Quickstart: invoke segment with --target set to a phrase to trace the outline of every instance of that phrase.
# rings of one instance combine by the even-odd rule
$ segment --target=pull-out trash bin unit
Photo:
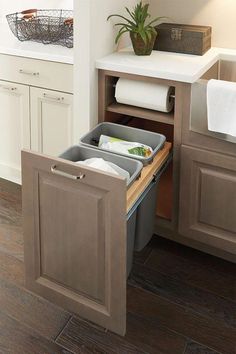
[[[156,155],[163,147],[166,141],[166,137],[161,134],[113,123],[106,123],[106,122],[98,125],[92,130],[81,138],[80,143],[84,146],[89,147],[97,151],[104,151],[98,145],[99,140],[101,135],[105,135],[127,141],[140,143],[151,147],[153,151],[152,155],[148,157],[140,157],[136,155],[130,155],[129,158],[137,161],[137,160],[142,162],[143,166],[146,166],[151,163]],[[134,249],[137,251],[141,251],[148,243],[153,235],[155,218],[156,213],[157,199],[158,183],[161,174],[159,170],[158,176],[154,175],[153,180],[139,199],[135,207],[136,222],[135,227],[135,234]],[[109,153],[114,156],[128,156],[121,153],[114,152],[109,150]],[[161,172],[166,168],[169,161],[169,158],[168,160]],[[132,219],[132,224],[134,223],[134,219]]]

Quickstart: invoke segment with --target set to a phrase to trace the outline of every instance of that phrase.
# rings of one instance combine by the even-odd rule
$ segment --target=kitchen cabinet
[[[182,146],[181,153],[181,174],[180,197],[179,224],[179,230],[182,235],[192,239],[228,252],[232,254],[236,254],[236,159],[233,157],[188,146]]]
[[[0,81],[0,105],[1,109],[0,120],[0,130],[1,134],[0,143],[0,176],[3,178],[8,179],[19,184],[21,180],[21,166],[20,153],[22,148],[30,148],[30,125],[29,102],[29,87],[11,82]]]
[[[186,86],[184,94],[184,111],[182,123],[182,144],[180,160],[181,167],[180,180],[179,219],[179,228],[178,239],[184,243],[191,246],[198,247],[202,250],[224,258],[230,260],[235,261],[236,247],[236,226],[235,222],[236,218],[236,177],[235,173],[236,163],[236,155],[235,144],[231,137],[217,133],[208,131],[206,92],[206,88],[207,80],[214,79],[220,79],[235,82],[235,62],[221,60],[212,66],[202,77],[201,83]]]
[[[65,308],[89,320],[121,335],[125,335],[126,317],[126,288],[127,216],[153,180],[156,171],[162,167],[173,154],[173,162],[160,179],[160,189],[157,196],[159,207],[156,213],[156,234],[190,245],[193,240],[196,247],[214,253],[216,249],[234,257],[236,253],[236,226],[235,222],[236,198],[236,166],[235,157],[205,148],[187,146],[183,144],[183,129],[189,129],[191,85],[177,81],[154,78],[100,69],[99,74],[99,106],[98,114],[99,122],[113,122],[165,134],[169,142],[159,154],[164,154],[155,169],[151,167],[149,173],[143,173],[138,181],[138,186],[127,189],[123,179],[76,164],[76,155],[71,161],[51,156],[60,149],[60,143],[54,151],[37,135],[49,131],[51,124],[46,118],[49,111],[59,112],[62,102],[61,93],[57,92],[59,96],[48,99],[44,94],[53,94],[42,89],[35,89],[31,104],[34,109],[35,127],[32,132],[35,136],[35,149],[48,155],[27,151],[22,152],[23,183],[24,245],[25,249],[26,285],[28,289]],[[135,107],[117,104],[114,96],[115,86],[119,77],[152,82],[172,86],[175,91],[175,104],[174,111],[167,114]],[[70,109],[68,104],[63,121],[65,131],[64,142],[68,136]],[[160,207],[167,200],[166,210]],[[48,125],[44,126],[44,119]]]
[[[221,165],[223,175],[227,175],[227,168],[223,171],[223,155],[226,162],[232,158],[232,165],[236,157],[235,140],[228,136],[221,136],[208,131],[206,102],[206,94],[202,99],[202,92],[193,101],[193,88],[197,84],[206,84],[209,79],[218,79],[235,82],[236,74],[235,53],[230,54],[221,49],[213,49],[203,58],[197,58],[193,61],[189,56],[181,56],[181,61],[179,54],[167,53],[160,54],[154,51],[149,58],[141,63],[130,51],[110,54],[104,58],[97,60],[96,65],[99,76],[99,118],[101,122],[106,121],[119,122],[123,119],[127,124],[162,133],[173,143],[173,162],[159,181],[158,200],[155,234],[228,260],[235,261],[235,250],[229,247],[230,239],[235,240],[235,230],[228,222],[228,215],[232,216],[232,220],[236,219],[234,212],[227,209],[228,213],[221,213],[219,219],[219,211],[216,212],[216,220],[210,221],[213,225],[218,220],[220,225],[214,225],[218,236],[213,238],[213,226],[200,225],[203,232],[193,232],[190,221],[184,217],[190,213],[184,200],[190,201],[190,196],[184,193],[184,187],[191,189],[189,182],[185,174],[181,170],[186,163],[181,152],[181,147],[188,146],[204,152],[207,157],[210,153],[222,156]],[[119,77],[130,79],[171,86],[175,89],[175,100],[174,111],[168,114],[117,103],[115,99],[115,86]],[[223,195],[219,196],[225,204],[229,197],[229,205],[233,204],[230,198],[231,187],[227,190],[227,198]],[[210,199],[203,201],[211,209]],[[167,61],[169,70],[165,71]],[[215,182],[220,185],[219,178]],[[197,185],[196,180],[191,183]],[[206,209],[204,215],[208,214]],[[191,198],[191,203],[195,203]]]
[[[0,54],[0,67],[5,69],[0,72],[0,102],[1,106],[0,129],[0,177],[16,183],[21,183],[21,166],[20,151],[25,148],[51,155],[56,156],[62,151],[72,145],[73,115],[72,109],[73,101],[73,65],[8,55]]]
[[[157,199],[156,225],[155,230],[156,234],[226,259],[235,261],[235,235],[236,231],[233,223],[236,219],[234,199],[235,200],[234,182],[228,182],[226,192],[222,186],[229,178],[233,179],[235,162],[235,144],[204,135],[191,130],[191,115],[192,105],[191,96],[192,84],[184,83],[150,77],[138,76],[131,73],[126,73],[115,71],[111,71],[109,66],[109,70],[103,69],[99,71],[99,118],[101,122],[106,121],[121,122],[124,117],[126,124],[162,133],[173,143],[173,162],[162,176],[159,183]],[[173,112],[166,114],[136,107],[118,104],[115,99],[115,85],[119,77],[135,80],[143,80],[171,86],[175,88],[175,106]],[[204,189],[201,181],[193,178],[198,178],[199,174],[188,176],[189,169],[195,167],[198,172],[196,165],[185,158],[185,149],[196,148],[196,159],[199,151],[199,159],[206,159],[209,155],[209,170],[204,179]],[[201,77],[206,80],[217,78],[218,72],[224,78],[223,72],[228,71],[229,63],[224,71],[225,63],[216,63]],[[220,176],[214,178],[217,165],[220,170]],[[202,188],[202,195],[195,194]],[[220,211],[220,204],[225,205]],[[230,80],[234,80],[234,76],[230,76]],[[218,187],[221,191],[215,192]],[[109,65],[105,62],[104,66]],[[216,209],[211,206],[214,205]]]
[[[76,148],[71,147],[74,162],[60,158],[55,158],[28,151],[22,151],[23,202],[24,240],[24,257],[26,273],[26,287],[30,290],[66,309],[121,335],[125,335],[126,325],[126,286],[127,274],[126,270],[127,254],[127,215],[136,207],[139,200],[143,201],[143,195],[153,181],[153,175],[162,171],[170,156],[171,143],[166,143],[162,150],[158,153],[151,164],[143,168],[141,175],[128,189],[124,178],[83,166],[79,166],[76,162]]]
[[[57,156],[72,144],[73,114],[73,95],[60,92],[32,87],[30,90],[31,123],[31,149],[38,152],[53,156]]]

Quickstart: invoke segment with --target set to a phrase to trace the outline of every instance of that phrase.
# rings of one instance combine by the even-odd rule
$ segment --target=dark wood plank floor
[[[124,338],[108,332],[97,326],[81,319],[37,296],[28,291],[24,287],[23,239],[22,235],[21,192],[20,187],[0,179],[0,354],[67,354],[72,353],[87,354],[91,353],[104,354],[217,354],[236,354],[236,265],[163,239],[156,236],[142,252],[135,254],[133,270],[128,282],[127,301],[128,299],[127,333]]]

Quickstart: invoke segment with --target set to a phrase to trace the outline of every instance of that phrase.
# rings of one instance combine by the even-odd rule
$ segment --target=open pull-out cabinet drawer
[[[27,288],[38,294],[78,315],[96,323],[119,334],[124,335],[126,328],[126,249],[127,245],[126,234],[127,213],[133,206],[151,182],[154,173],[161,169],[169,157],[171,144],[167,143],[164,147],[156,156],[152,164],[144,168],[140,178],[134,182],[128,192],[125,179],[91,169],[63,159],[50,157],[26,151],[22,151],[24,236],[26,275],[26,284]]]

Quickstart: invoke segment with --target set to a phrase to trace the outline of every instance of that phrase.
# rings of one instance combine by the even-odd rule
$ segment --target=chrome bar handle
[[[50,100],[57,101],[59,102],[64,101],[64,97],[62,95],[61,97],[54,95],[52,95],[44,93],[43,96],[45,98]]]
[[[35,72],[21,69],[19,71],[20,75],[21,74],[33,76],[38,76],[41,74],[39,72]]]
[[[52,165],[51,168],[51,172],[56,175],[67,178],[74,180],[81,180],[85,178],[85,174],[80,173],[79,175],[74,175],[58,170],[57,166],[56,165]]]
[[[8,91],[15,91],[18,89],[16,87],[5,85],[0,85],[0,89],[1,88]]]

